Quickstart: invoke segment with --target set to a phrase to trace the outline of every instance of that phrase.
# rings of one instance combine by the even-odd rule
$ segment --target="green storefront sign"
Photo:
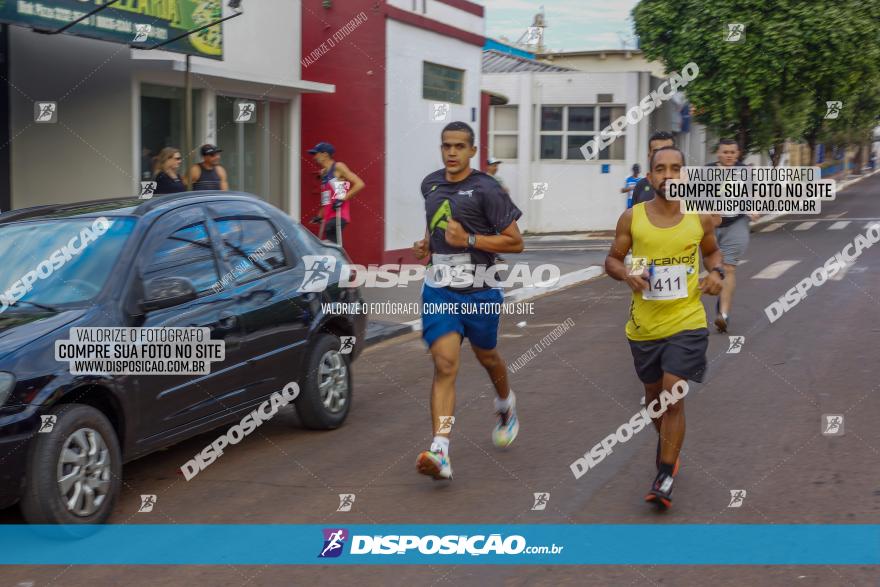
[[[221,18],[223,0],[121,0],[69,29],[67,33],[133,45],[139,47],[149,47],[175,37]],[[0,21],[28,26],[44,30],[55,30],[105,4],[109,0],[0,0]],[[216,25],[162,47],[162,49],[222,60],[222,25]]]

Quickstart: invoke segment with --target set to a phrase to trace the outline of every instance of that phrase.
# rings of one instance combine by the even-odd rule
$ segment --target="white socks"
[[[496,396],[494,399],[496,412],[503,413],[515,407],[516,403],[514,394],[512,390],[510,390],[508,397],[502,400],[502,399]],[[449,436],[444,436],[434,435],[431,447],[431,451],[436,451],[439,449],[444,455],[449,456],[450,444]]]
[[[494,400],[496,412],[501,413],[507,412],[510,408],[515,406],[515,398],[514,394],[512,390],[510,390],[507,399],[502,399],[496,396]]]
[[[449,438],[445,436],[434,436],[432,445],[431,449],[434,450],[437,446],[444,455],[449,456]]]

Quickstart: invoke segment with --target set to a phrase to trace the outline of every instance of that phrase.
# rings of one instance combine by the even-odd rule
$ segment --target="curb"
[[[380,321],[368,321],[365,342],[367,348],[372,345],[406,334],[414,330],[409,323],[399,323]]]
[[[604,275],[604,267],[596,265],[562,275],[556,283],[544,287],[537,285],[520,288],[506,293],[504,297],[504,303],[523,302],[565,289],[571,286],[587,282]],[[367,334],[365,342],[366,348],[384,341],[413,332],[421,331],[421,320],[418,319],[401,323],[379,322],[368,322]],[[373,334],[369,333],[372,325]]]

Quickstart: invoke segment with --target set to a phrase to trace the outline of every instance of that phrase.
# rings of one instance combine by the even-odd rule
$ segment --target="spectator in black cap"
[[[207,190],[218,191],[225,191],[229,189],[226,170],[220,164],[220,154],[223,150],[212,144],[206,144],[201,147],[200,152],[202,156],[202,161],[192,166],[189,172],[189,183],[193,191]]]
[[[321,179],[321,203],[322,207],[321,216],[325,225],[325,234],[319,236],[335,243],[337,231],[337,218],[340,217],[339,233],[350,221],[350,200],[365,187],[364,182],[342,162],[334,161],[335,149],[330,143],[320,142],[307,152],[313,156],[314,162],[320,167]]]

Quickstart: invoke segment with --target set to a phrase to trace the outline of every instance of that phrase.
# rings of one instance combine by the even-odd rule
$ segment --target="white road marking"
[[[861,266],[857,267],[852,265],[845,265],[835,276],[830,279],[837,281],[842,281],[847,273],[850,272],[855,273],[853,274],[864,273],[867,269],[867,267]]]
[[[847,210],[843,212],[834,214],[830,214],[825,217],[825,219],[836,219],[841,217],[847,213]]]
[[[791,268],[801,262],[798,260],[782,260],[773,263],[763,269],[752,277],[752,279],[776,279]]]
[[[784,226],[785,223],[773,223],[768,225],[759,232],[771,232],[776,230],[783,226]]]
[[[851,222],[847,220],[843,220],[845,221],[838,221],[832,224],[828,227],[828,230],[840,230],[844,228],[850,224]]]
[[[835,281],[842,281],[847,272],[851,268],[851,264],[844,264],[839,270],[831,279]]]
[[[880,224],[880,220],[874,220],[870,222],[869,222],[866,224],[865,224],[864,228],[867,229],[877,224]]]
[[[586,232],[581,234],[567,235],[539,235],[529,236],[524,239],[526,243],[533,242],[562,241],[600,240],[609,240],[610,236],[592,235]]]
[[[851,221],[873,221],[875,222],[880,221],[880,218],[870,217],[852,217],[847,219]],[[835,218],[814,218],[813,221],[820,222],[833,222],[838,220]],[[794,219],[790,220],[780,220],[780,222],[788,224],[789,223],[794,223],[803,222],[803,219]]]
[[[818,223],[815,221],[809,221],[807,222],[803,222],[797,225],[793,230],[798,231],[802,231],[807,230],[811,228]]]
[[[523,252],[538,251],[608,251],[611,245],[611,241],[606,245],[580,246],[526,246]]]
[[[531,286],[527,286],[505,292],[504,299],[506,303],[521,301],[529,299],[568,287],[568,286],[585,282],[605,274],[602,266],[591,266],[562,275],[555,284],[545,284],[537,283]]]

